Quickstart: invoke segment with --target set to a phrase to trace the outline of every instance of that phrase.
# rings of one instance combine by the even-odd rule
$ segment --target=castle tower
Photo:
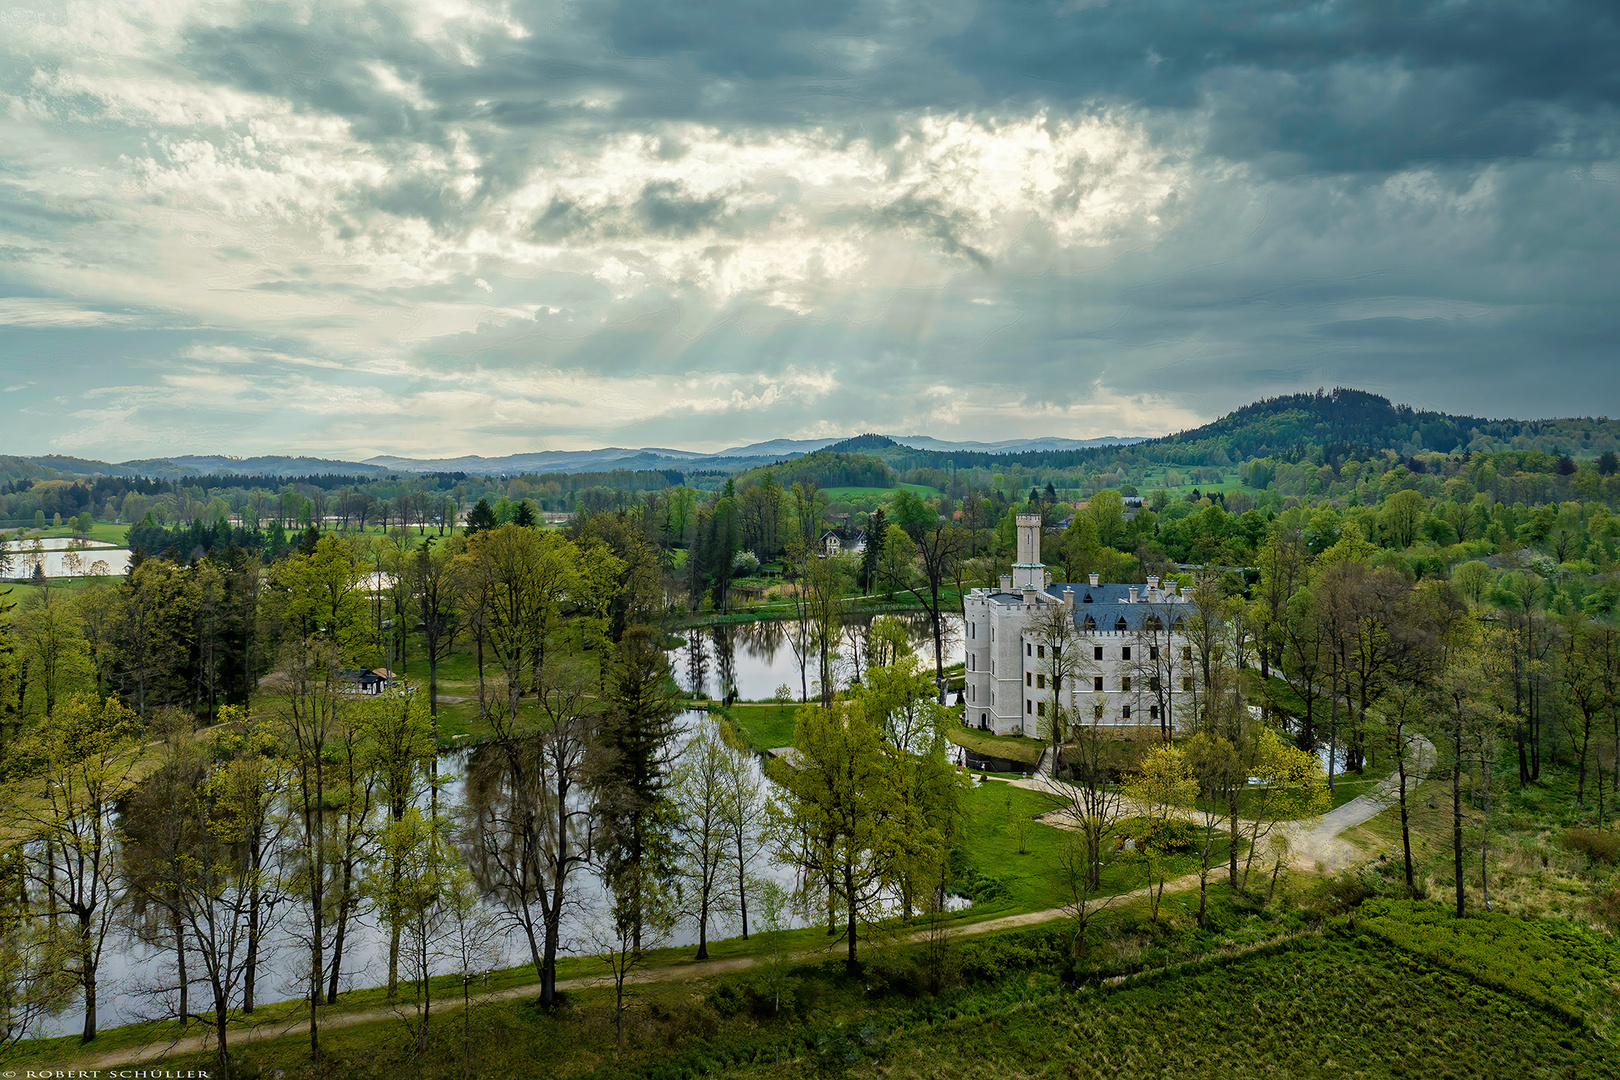
[[[1046,587],[1046,572],[1040,556],[1041,532],[1041,517],[1037,514],[1020,514],[1015,517],[1017,542],[1017,560],[1012,568],[1012,589],[1018,591],[1032,588],[1039,590]]]

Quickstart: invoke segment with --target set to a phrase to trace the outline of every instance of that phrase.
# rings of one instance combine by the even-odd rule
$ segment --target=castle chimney
[[[1088,574],[1089,585],[1094,587],[1099,584],[1099,574],[1095,573]]]
[[[1074,605],[1074,593],[1072,588],[1064,588],[1062,596],[1062,601],[1065,608],[1072,613]]]
[[[1023,590],[1023,603],[1028,606],[1034,606],[1037,602],[1038,590],[1030,585],[1026,585]]]
[[[1150,589],[1156,589],[1159,587],[1160,579],[1157,575],[1149,575],[1146,580],[1147,584]]]
[[[1001,592],[1010,592],[1012,588],[1012,579],[1011,575],[1001,575],[999,579]]]
[[[1138,602],[1138,590],[1136,586],[1131,586],[1129,589],[1129,602],[1133,604]]]

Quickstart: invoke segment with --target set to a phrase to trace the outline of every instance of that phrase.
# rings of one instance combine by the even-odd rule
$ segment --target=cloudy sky
[[[1343,383],[1436,409],[1499,416],[1620,414],[1620,63],[1620,9],[1610,0],[1347,0],[1205,4],[1160,0],[396,0],[385,3],[25,0],[0,7],[0,451],[126,458],[190,452],[443,455],[620,445],[714,449],[760,439],[882,431],[974,439],[1159,433],[1198,423],[1261,396]]]

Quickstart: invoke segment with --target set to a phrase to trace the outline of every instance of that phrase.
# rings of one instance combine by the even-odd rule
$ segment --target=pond
[[[668,654],[676,680],[683,689],[721,699],[734,693],[739,700],[767,700],[786,685],[793,700],[818,696],[816,660],[808,657],[803,672],[789,636],[790,624],[785,621],[761,621],[692,628],[681,632],[688,641]],[[840,642],[838,672],[844,683],[865,665],[864,631],[875,616],[865,615],[846,620]],[[906,628],[915,651],[932,667],[933,643],[929,621],[925,613],[910,611],[893,614]],[[945,666],[964,662],[962,616],[953,614],[944,617],[942,628]]]
[[[126,1023],[173,1016],[177,1005],[174,951],[148,943],[159,921],[157,912],[126,905],[108,938],[99,974],[98,1023],[102,1030]],[[493,745],[446,753],[439,758],[440,808],[461,822],[475,822],[459,841],[465,855],[482,847],[475,813],[469,813],[469,785],[473,802],[485,801],[506,779],[505,757]],[[301,908],[295,901],[283,905],[283,918],[264,940],[257,992],[258,1001],[270,1002],[302,996],[308,984],[308,947],[300,933]],[[348,925],[339,985],[341,989],[382,985],[387,977],[388,934],[373,910],[365,909]],[[598,875],[582,867],[571,880],[581,909],[574,927],[564,934],[564,954],[579,955],[584,921],[600,909],[606,892]],[[529,949],[522,930],[514,926],[501,936],[493,967],[509,967],[529,962]],[[46,1022],[42,1035],[74,1034],[82,1028],[83,1009],[76,1005]],[[761,857],[753,868],[755,878],[769,878],[791,891],[795,886],[794,870]],[[696,925],[684,920],[665,943],[679,947],[696,944]],[[709,720],[705,712],[681,713],[679,742]],[[710,940],[738,933],[735,923],[722,917],[710,923]],[[206,985],[192,983],[191,1009],[206,1008]],[[500,912],[484,882],[480,882],[484,907],[492,914]],[[750,927],[757,930],[759,905],[750,899]],[[457,967],[448,959],[435,966],[436,973],[454,972]],[[425,810],[432,796],[425,786],[417,801]],[[763,773],[756,759],[754,771],[763,782]],[[475,882],[482,876],[474,866]]]
[[[7,552],[11,561],[10,578],[25,580],[32,576],[35,560],[40,563],[46,577],[52,578],[122,574],[127,571],[131,555],[130,549],[84,543],[70,548],[75,542],[68,538],[50,538],[40,541],[39,553],[30,552],[34,542],[8,545]]]

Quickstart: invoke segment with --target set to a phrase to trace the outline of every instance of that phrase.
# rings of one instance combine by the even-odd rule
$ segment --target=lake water
[[[69,548],[75,542],[68,538],[47,538],[39,542],[40,550],[37,555],[32,552],[33,541],[22,544],[14,542],[6,546],[12,568],[9,575],[14,579],[25,580],[32,576],[34,561],[39,561],[46,577],[53,578],[88,575],[101,568],[94,566],[98,562],[106,562],[105,574],[123,574],[127,571],[131,555],[130,549],[98,545],[80,545],[77,549]],[[76,574],[70,573],[70,556],[77,556],[81,563]]]
[[[775,696],[779,687],[787,686],[794,701],[805,692],[812,701],[818,697],[816,658],[808,658],[802,680],[798,658],[789,638],[790,626],[786,621],[762,621],[682,630],[688,643],[668,653],[677,683],[689,691],[721,699],[734,692],[739,700],[765,700]],[[871,623],[872,615],[849,620],[840,643],[837,669],[841,684],[866,667],[861,631]],[[933,660],[933,641],[928,617],[922,612],[904,612],[894,615],[907,629],[913,646],[930,668]],[[962,617],[954,614],[943,618],[942,639],[945,666],[964,662]]]

